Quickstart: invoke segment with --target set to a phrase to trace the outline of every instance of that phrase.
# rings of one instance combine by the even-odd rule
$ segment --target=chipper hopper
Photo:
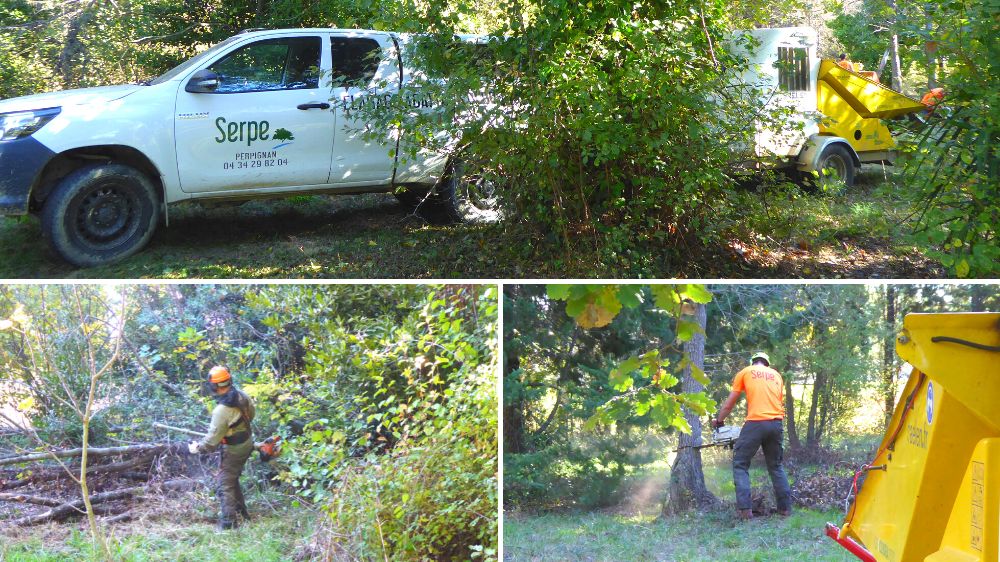
[[[992,562],[1000,560],[1000,411],[1000,313],[969,313],[961,314],[908,314],[896,342],[897,353],[913,368],[874,460],[861,469],[865,477],[847,511],[842,529],[827,523],[827,534],[863,560],[886,562]]]

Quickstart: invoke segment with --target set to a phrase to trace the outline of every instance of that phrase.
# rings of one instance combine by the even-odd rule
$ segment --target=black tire
[[[97,164],[83,167],[72,172],[62,180],[44,202],[41,219],[43,234],[52,250],[67,262],[80,267],[87,267],[108,264],[134,254],[149,242],[158,224],[160,206],[156,188],[146,175],[131,167],[119,164]]]
[[[848,150],[841,144],[832,144],[825,148],[817,163],[817,169],[820,175],[814,181],[821,190],[824,186],[840,183],[847,187],[853,187],[855,180],[856,169],[853,157]]]
[[[497,194],[498,188],[497,182],[481,173],[469,173],[465,163],[458,159],[448,163],[445,175],[434,188],[434,192],[417,207],[417,212],[429,221],[441,224],[451,224],[460,222],[493,221],[499,219]]]

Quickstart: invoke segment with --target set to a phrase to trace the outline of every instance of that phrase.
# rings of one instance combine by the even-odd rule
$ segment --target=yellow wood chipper
[[[822,177],[853,185],[856,170],[864,163],[893,163],[896,157],[896,142],[885,121],[925,110],[926,106],[919,101],[883,85],[874,79],[874,73],[859,73],[844,69],[833,61],[818,58],[818,33],[810,27],[762,28],[740,32],[734,38],[738,45],[746,42],[752,45],[745,53],[751,64],[739,79],[744,84],[751,85],[757,90],[765,107],[788,109],[787,125],[778,132],[758,125],[754,149],[755,156],[776,158],[778,168],[794,169],[801,173],[817,172]]]
[[[965,313],[961,314],[908,314],[896,342],[897,354],[913,368],[875,457],[858,472],[865,477],[846,513],[842,528],[827,523],[828,535],[863,560],[885,562],[994,562],[1000,560],[1000,313]]]

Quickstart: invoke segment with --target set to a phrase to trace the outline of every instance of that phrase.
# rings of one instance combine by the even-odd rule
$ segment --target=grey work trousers
[[[252,438],[248,438],[245,442],[238,445],[223,445],[217,482],[217,493],[220,503],[220,525],[230,527],[239,523],[238,517],[249,518],[239,480],[246,462],[254,450]]]
[[[733,478],[736,495],[737,509],[743,510],[752,509],[750,477],[748,472],[752,459],[758,450],[762,448],[775,495],[776,506],[779,511],[785,511],[791,509],[791,490],[782,464],[783,456],[782,444],[783,434],[782,419],[761,421],[746,421],[734,446],[733,461]]]

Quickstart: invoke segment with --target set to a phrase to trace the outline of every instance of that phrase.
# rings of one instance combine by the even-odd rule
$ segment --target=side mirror
[[[221,82],[220,78],[216,73],[206,69],[203,69],[196,72],[189,80],[185,88],[185,92],[196,93],[209,93],[213,92],[220,86]]]

